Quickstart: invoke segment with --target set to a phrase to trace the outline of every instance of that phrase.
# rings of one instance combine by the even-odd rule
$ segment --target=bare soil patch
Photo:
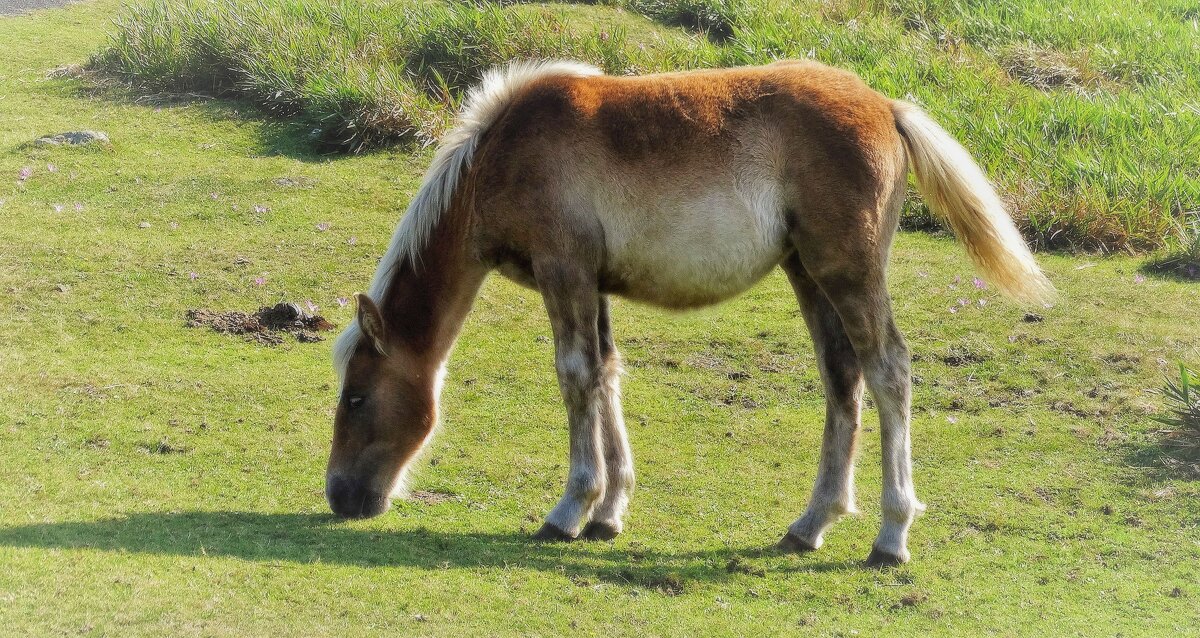
[[[334,325],[321,316],[308,313],[297,304],[284,302],[271,306],[263,307],[254,313],[235,311],[216,311],[208,309],[192,309],[187,311],[187,327],[208,327],[219,333],[241,335],[247,340],[261,345],[272,346],[282,344],[284,334],[290,334],[299,341],[307,343],[322,341],[323,337],[318,333],[332,330]]]

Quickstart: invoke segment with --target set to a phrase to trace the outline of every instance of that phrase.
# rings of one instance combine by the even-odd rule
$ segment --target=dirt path
[[[29,12],[35,10],[62,6],[68,4],[71,0],[0,0],[0,16],[15,15]]]

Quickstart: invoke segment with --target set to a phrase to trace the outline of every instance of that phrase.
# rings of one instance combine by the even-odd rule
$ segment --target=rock
[[[97,131],[81,130],[83,131],[70,131],[51,136],[43,137],[34,141],[35,146],[58,146],[62,145],[77,146],[81,146],[96,143],[107,145],[111,141],[105,132]]]
[[[61,293],[66,293],[70,291],[70,286],[60,283],[55,286],[55,290]]]

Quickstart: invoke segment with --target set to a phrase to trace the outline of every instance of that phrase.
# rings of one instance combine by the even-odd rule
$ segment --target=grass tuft
[[[1188,223],[1178,223],[1174,249],[1161,256],[1153,259],[1143,266],[1143,270],[1152,274],[1170,277],[1188,281],[1200,281],[1200,212],[1191,214]]]
[[[668,25],[682,27],[700,33],[717,42],[725,42],[734,36],[738,15],[743,5],[739,0],[628,0],[625,4],[631,9]]]
[[[1200,475],[1200,382],[1200,376],[1180,363],[1178,380],[1167,378],[1161,391],[1169,414],[1165,416],[1159,416],[1154,419],[1167,426],[1161,433],[1165,446],[1179,462],[1187,463],[1196,473]]]

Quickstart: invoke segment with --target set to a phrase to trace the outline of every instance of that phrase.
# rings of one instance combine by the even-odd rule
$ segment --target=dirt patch
[[[738,556],[735,556],[726,563],[726,571],[730,573],[737,573],[763,577],[766,575],[765,569],[759,566],[750,563]]]
[[[219,333],[241,335],[248,341],[268,346],[282,344],[284,334],[290,334],[299,341],[307,343],[320,341],[324,338],[318,333],[334,329],[333,325],[321,316],[308,313],[297,304],[284,302],[260,309],[252,314],[239,311],[217,311],[206,309],[192,309],[187,311],[187,327],[208,327]]]
[[[894,608],[910,608],[919,606],[928,601],[929,595],[925,592],[921,590],[912,590],[901,596]]]
[[[987,360],[988,356],[983,353],[975,352],[965,347],[959,347],[951,347],[947,353],[941,356],[942,363],[954,367],[961,367],[981,363]]]
[[[167,455],[178,454],[185,454],[191,451],[191,448],[186,446],[173,444],[164,437],[156,442],[144,443],[139,443],[137,446],[145,452],[151,454]]]

